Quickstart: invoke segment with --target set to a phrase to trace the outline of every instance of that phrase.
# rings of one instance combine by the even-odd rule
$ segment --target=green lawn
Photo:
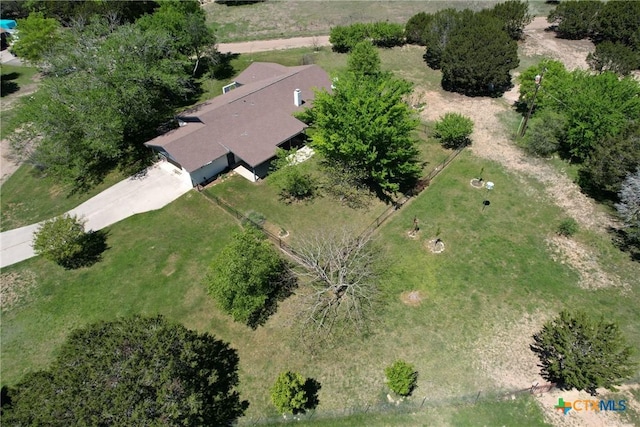
[[[4,231],[27,225],[54,217],[74,208],[80,204],[126,177],[120,171],[114,171],[108,175],[102,183],[86,192],[80,193],[71,193],[71,187],[63,185],[54,179],[43,174],[35,168],[29,165],[23,165],[1,186],[2,196],[0,200],[0,229]]]
[[[35,90],[37,83],[35,78],[38,73],[36,68],[24,66],[16,66],[4,64],[0,67],[1,93],[0,103],[1,107],[0,114],[0,139],[3,139],[10,134],[14,130],[16,125],[12,122],[15,115],[13,108],[18,98]]]
[[[290,242],[317,230],[334,230],[338,227],[346,227],[358,233],[363,230],[389,207],[374,197],[366,198],[364,206],[360,209],[354,209],[344,205],[321,190],[319,195],[308,201],[288,203],[279,200],[278,190],[277,186],[271,184],[270,178],[255,184],[237,175],[227,179],[223,182],[207,189],[205,191],[222,199],[246,215],[252,211],[258,212],[265,216],[272,232],[277,233],[282,227],[290,233],[286,241]],[[313,159],[306,162],[315,162]]]
[[[245,420],[278,416],[269,402],[267,389],[281,370],[294,369],[321,382],[319,414],[333,414],[345,408],[379,405],[386,400],[383,367],[400,357],[415,364],[421,376],[412,405],[424,399],[440,401],[498,387],[494,379],[476,368],[477,351],[498,327],[517,331],[517,322],[524,314],[545,310],[554,312],[565,306],[586,309],[620,321],[633,345],[640,343],[637,318],[638,295],[633,293],[622,296],[618,289],[590,291],[579,289],[577,274],[564,265],[552,261],[543,240],[562,213],[545,202],[538,187],[514,178],[497,165],[475,159],[467,152],[458,157],[422,194],[404,207],[379,230],[378,239],[386,249],[391,265],[383,283],[384,301],[371,335],[308,353],[298,346],[294,332],[296,295],[282,303],[276,315],[255,332],[221,314],[205,293],[203,282],[208,263],[238,226],[232,218],[194,191],[162,210],[136,216],[109,227],[109,248],[102,262],[90,268],[67,272],[38,257],[3,270],[5,274],[34,275],[37,284],[18,306],[2,312],[2,383],[13,383],[26,371],[46,366],[56,348],[71,329],[96,320],[136,313],[152,314],[161,313],[192,328],[209,331],[231,343],[240,354],[241,393],[252,402]],[[210,190],[232,198],[238,208],[259,207],[267,217],[295,233],[315,226],[315,220],[330,224],[363,223],[369,211],[349,211],[323,198],[309,204],[275,205],[269,185],[252,186],[240,180],[230,180]],[[577,238],[596,239],[603,248],[603,259],[611,269],[633,273],[633,267],[604,239],[586,234]],[[480,171],[497,185],[490,195],[491,205],[482,213],[481,206],[486,194],[469,186],[469,179]],[[421,306],[411,308],[400,301],[401,292],[418,289],[424,298]],[[443,254],[430,254],[424,243],[438,232],[447,246]],[[464,425],[473,421],[472,407],[467,411],[453,411],[451,423]],[[512,418],[509,407],[486,410],[487,421]],[[419,240],[410,240],[406,234],[415,215],[420,219]],[[414,418],[404,414],[399,420]]]
[[[349,415],[350,410],[338,411],[333,417],[311,414],[302,417],[301,421],[293,421],[289,423],[304,427],[362,426],[366,427],[401,426],[441,426],[445,425],[458,426],[511,426],[515,427],[524,426],[532,427],[549,425],[544,422],[541,410],[530,395],[524,394],[514,400],[480,400],[476,403],[461,404],[454,399],[433,406],[428,403],[421,409],[418,405],[412,408],[406,408],[402,406],[396,408],[388,407],[385,412],[376,412],[377,408],[361,408],[361,413],[354,415]],[[282,425],[282,422],[274,422],[268,426]]]

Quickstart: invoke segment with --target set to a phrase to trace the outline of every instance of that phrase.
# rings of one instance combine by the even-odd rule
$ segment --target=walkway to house
[[[180,173],[177,169],[167,162],[159,162],[142,173],[131,177],[118,183],[83,203],[68,213],[86,219],[86,230],[99,230],[133,215],[162,208],[189,191],[192,187],[190,179]],[[33,233],[38,229],[39,223],[0,233],[0,269],[35,256],[32,246]]]

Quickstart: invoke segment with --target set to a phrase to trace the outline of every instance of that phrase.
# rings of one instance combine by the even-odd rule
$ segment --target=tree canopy
[[[73,331],[59,350],[54,361],[49,369],[28,374],[8,393],[9,402],[3,401],[3,425],[41,425],[58,426],[83,425],[229,425],[242,415],[248,406],[235,389],[238,384],[238,357],[236,351],[207,333],[200,334],[168,321],[161,317],[147,318],[137,316],[108,322],[100,322]]]
[[[442,54],[441,64],[442,72],[442,85],[443,89],[470,95],[501,94],[511,87],[511,80],[510,71],[518,66],[517,44],[503,29],[503,24],[500,20],[477,13],[463,18],[463,22],[450,35],[449,40]]]
[[[341,164],[347,168],[362,171],[366,184],[384,198],[393,193],[411,188],[420,171],[416,158],[417,154],[416,144],[411,134],[417,123],[404,99],[411,90],[411,84],[388,73],[381,73],[363,78],[357,74],[347,72],[335,79],[333,92],[322,91],[317,93],[314,102],[314,114],[316,131],[312,137],[313,145],[327,160]]]
[[[534,343],[530,349],[539,357],[542,377],[564,390],[574,389],[583,390],[595,396],[597,388],[604,387],[612,390],[624,380],[634,373],[634,365],[631,360],[632,348],[628,346],[617,324],[605,321],[603,318],[595,319],[582,312],[574,312],[562,311],[558,317],[545,323],[541,331],[533,336]]]
[[[348,58],[347,68],[350,72],[367,76],[379,74],[381,70],[381,63],[379,55],[376,49],[370,41],[366,40],[355,45]]]
[[[148,156],[148,150],[141,144],[156,135],[158,126],[173,118],[175,107],[187,101],[189,96],[195,93],[195,87],[189,71],[190,60],[180,53],[174,39],[168,32],[153,29],[143,30],[139,25],[129,24],[113,27],[106,19],[93,19],[89,25],[78,25],[66,31],[64,39],[53,48],[43,60],[44,77],[39,91],[32,96],[24,98],[17,112],[18,120],[24,124],[22,131],[13,135],[14,147],[22,156],[62,181],[71,183],[80,190],[98,183],[108,171],[117,165],[134,165],[139,169],[138,162]]]
[[[213,259],[207,279],[208,291],[222,310],[231,315],[234,320],[255,328],[265,322],[270,314],[274,312],[277,305],[277,301],[289,295],[294,283],[288,272],[287,265],[278,255],[275,250],[259,231],[254,226],[249,226],[241,232],[234,235],[233,240]]]
[[[11,48],[12,53],[21,58],[33,63],[37,63],[41,61],[45,53],[51,50],[58,43],[62,36],[60,23],[52,18],[45,18],[43,14],[38,12],[34,12],[29,14],[26,18],[17,20],[20,35]]]

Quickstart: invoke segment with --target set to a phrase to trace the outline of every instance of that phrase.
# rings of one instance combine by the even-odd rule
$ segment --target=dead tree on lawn
[[[381,262],[380,250],[372,242],[370,234],[354,237],[354,233],[343,230],[338,232],[320,233],[301,240],[296,247],[297,260],[301,267],[296,270],[302,282],[308,284],[302,292],[303,301],[300,316],[303,334],[315,337],[332,335],[336,332],[355,329],[359,332],[365,332],[378,294],[378,282],[380,278]]]

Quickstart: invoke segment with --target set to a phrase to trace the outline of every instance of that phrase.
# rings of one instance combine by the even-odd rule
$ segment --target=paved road
[[[284,39],[280,39],[253,41],[233,43],[222,43],[218,44],[218,50],[223,53],[231,52],[234,53],[246,53],[270,51],[305,47],[324,46],[329,46],[329,36],[317,36],[313,37],[300,37]]]
[[[161,208],[183,195],[192,188],[190,180],[186,176],[177,174],[177,170],[170,164],[161,162],[148,169],[144,176],[127,178],[90,199],[68,213],[83,217],[86,221],[86,230],[98,230],[136,214]],[[33,233],[38,229],[39,223],[0,233],[0,268],[5,267],[35,256],[32,246]]]

